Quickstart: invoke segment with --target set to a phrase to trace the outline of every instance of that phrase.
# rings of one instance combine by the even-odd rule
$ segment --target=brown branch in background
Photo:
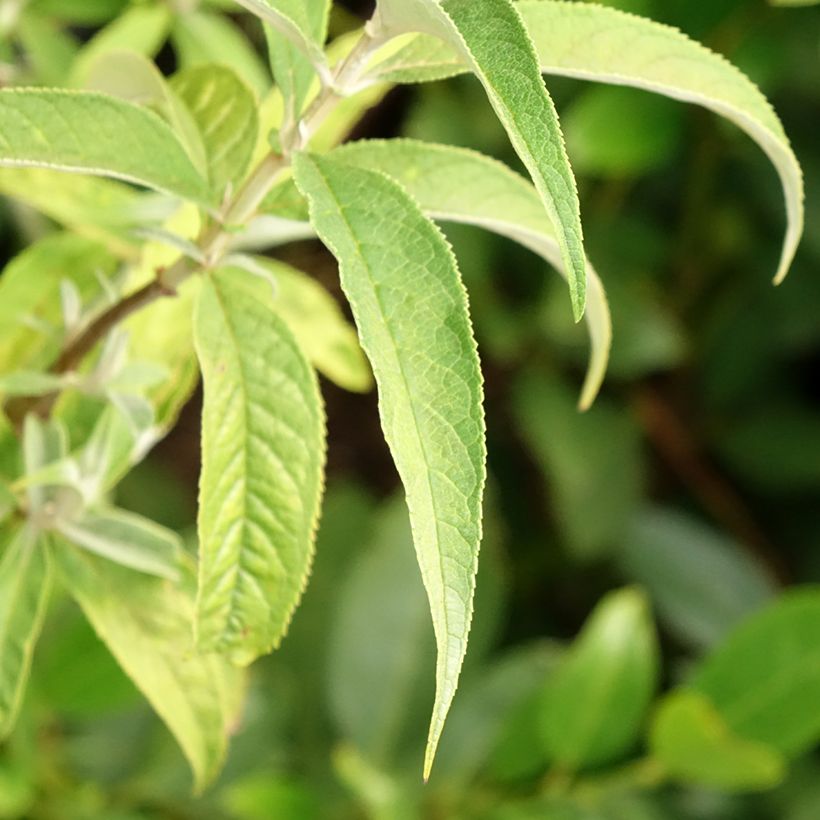
[[[713,519],[753,554],[758,563],[762,564],[778,582],[788,583],[788,571],[774,547],[738,492],[709,462],[701,444],[663,395],[653,388],[645,385],[637,388],[633,396],[635,408],[647,436],[657,452]]]

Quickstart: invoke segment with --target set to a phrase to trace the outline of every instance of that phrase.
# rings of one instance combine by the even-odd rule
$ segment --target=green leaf
[[[202,10],[195,10],[177,15],[172,32],[172,38],[179,66],[184,70],[197,65],[217,62],[230,67],[261,97],[270,87],[270,77],[262,61],[243,32],[227,17]]]
[[[203,452],[198,528],[200,537],[200,572],[196,630],[200,647],[231,653],[242,664],[278,645],[284,635],[309,574],[323,482],[324,450],[324,416],[315,376],[282,320],[243,287],[242,278],[228,269],[204,282],[197,304],[194,323],[195,343],[204,379]]]
[[[127,569],[60,541],[54,544],[55,563],[66,587],[79,604],[100,638],[176,737],[192,768],[198,790],[205,786],[218,772],[225,755],[229,730],[236,717],[242,696],[242,675],[218,655],[197,653],[191,644],[191,624],[194,609],[193,596],[165,580],[156,579]]]
[[[0,375],[0,393],[9,396],[31,396],[44,395],[63,388],[65,380],[63,376],[37,371],[16,371]]]
[[[385,173],[400,183],[430,217],[436,220],[476,225],[517,241],[542,257],[557,269],[564,278],[568,277],[556,235],[537,193],[530,183],[501,163],[471,150],[411,140],[396,139],[355,142],[342,147],[333,154],[348,163]],[[597,394],[606,371],[612,335],[610,315],[603,286],[591,265],[587,262],[588,280],[586,319],[592,346],[590,361],[579,404],[582,409],[588,409]]]
[[[91,510],[78,519],[58,522],[55,528],[71,543],[123,566],[145,573],[172,580],[178,580],[182,541],[176,534],[136,514],[113,508]]]
[[[554,2],[550,0],[520,0],[516,5],[538,53],[543,73],[639,88],[702,106],[732,121],[755,141],[775,165],[785,194],[788,225],[775,282],[781,282],[788,271],[804,227],[803,184],[801,169],[777,116],[760,90],[741,72],[721,56],[698,44],[676,29],[614,9],[586,3]],[[418,38],[371,73],[373,80],[412,81],[452,76],[466,69],[468,62],[456,51],[431,38]]]
[[[640,583],[647,588],[659,613],[670,629],[696,647],[705,648],[715,645],[731,627],[767,603],[774,594],[774,585],[751,555],[739,545],[694,518],[676,510],[657,507],[641,510],[627,533],[619,560],[627,577]]]
[[[184,148],[169,126],[157,115],[136,105],[93,92],[26,89],[2,89],[0,93],[0,166],[34,166],[56,168],[65,171],[115,177],[203,203],[208,203],[207,186],[189,159]]]
[[[52,572],[48,553],[31,528],[25,526],[16,532],[0,554],[0,741],[4,740],[11,731],[21,704],[30,669],[32,654],[43,623],[51,586]]]
[[[785,762],[777,752],[764,744],[735,735],[722,719],[720,714],[706,697],[695,692],[679,690],[665,696],[656,710],[650,730],[649,741],[651,753],[673,777],[688,783],[705,786],[723,791],[742,791],[771,789],[783,780],[785,773]]]
[[[517,153],[529,171],[555,229],[568,279],[574,315],[579,321],[584,311],[587,278],[578,198],[574,178],[566,153],[557,115],[540,73],[537,56],[517,8],[510,0],[380,0],[377,9],[382,24],[391,35],[409,31],[421,31],[440,38],[451,45],[480,80]]]
[[[172,18],[170,8],[161,4],[159,5],[133,5],[96,34],[84,47],[78,56],[72,69],[70,80],[72,85],[81,86],[85,84],[90,66],[108,51],[125,49],[139,53],[147,57],[152,57],[159,51],[169,32]]]
[[[656,686],[659,660],[657,642],[646,599],[638,590],[629,588],[610,594],[596,607],[579,636],[548,683],[544,696],[540,718],[543,740],[554,761],[571,771],[614,761],[628,752],[636,741]]]
[[[372,365],[378,387],[383,430],[406,491],[417,554],[431,608],[438,650],[436,695],[425,763],[425,777],[429,773],[445,718],[454,695],[467,644],[481,531],[481,505],[486,470],[481,375],[468,312],[466,294],[452,253],[445,239],[402,188],[378,173],[349,167],[333,160],[300,154],[294,159],[296,182],[310,202],[311,219],[320,237],[339,260],[342,286],[351,304],[364,349]]]
[[[256,142],[258,129],[257,104],[253,93],[234,71],[223,66],[210,64],[192,67],[182,71],[173,78],[172,87],[187,106],[200,130],[205,149],[210,187],[221,201],[229,185],[235,190],[247,171]]]
[[[31,8],[48,15],[70,23],[89,25],[99,25],[117,16],[129,4],[129,0],[31,0],[30,4]]]
[[[330,76],[323,48],[323,36],[326,31],[326,11],[321,0],[245,0],[235,0],[278,32],[308,58],[315,71],[319,73],[323,80],[328,80]]]
[[[820,588],[808,587],[786,592],[774,603],[739,626],[717,650],[707,658],[695,672],[689,684],[710,699],[730,728],[743,737],[769,745],[789,757],[796,756],[812,747],[820,737],[820,713],[817,708],[820,697]]]
[[[286,324],[309,361],[325,376],[339,386],[354,392],[368,392],[372,387],[372,372],[360,346],[355,330],[348,322],[338,304],[324,287],[306,274],[284,263],[265,257],[248,257],[252,265],[258,267],[270,280],[260,278],[247,284],[275,311]],[[228,257],[225,262],[232,262],[236,257]]]
[[[72,34],[64,30],[53,20],[27,9],[20,18],[16,32],[25,53],[27,62],[32,66],[36,83],[52,86],[63,84],[77,55],[79,45]]]

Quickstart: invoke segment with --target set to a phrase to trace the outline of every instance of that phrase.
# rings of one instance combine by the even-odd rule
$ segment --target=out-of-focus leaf
[[[731,627],[767,603],[775,592],[772,580],[739,545],[695,519],[672,509],[648,508],[641,511],[626,535],[619,561],[628,578],[640,583],[647,588],[660,615],[677,635],[699,648],[707,648],[716,644]]]
[[[261,775],[251,775],[231,784],[224,791],[222,801],[231,816],[241,820],[271,820],[271,818],[287,818],[291,820],[321,820],[321,802],[311,783],[306,783],[273,776],[266,773]]]
[[[33,0],[30,4],[32,8],[46,15],[53,16],[61,20],[71,23],[87,25],[98,25],[114,18],[129,4],[129,0]]]
[[[36,83],[51,86],[63,84],[68,75],[79,48],[77,41],[69,32],[64,30],[52,20],[28,9],[20,18],[17,30],[27,61],[31,65]]]
[[[685,690],[677,690],[666,696],[659,704],[650,729],[650,751],[671,776],[686,783],[701,785],[726,791],[769,790],[783,780],[786,764],[778,752],[762,743],[744,738],[733,733],[707,698],[698,693]]]
[[[647,601],[637,589],[625,589],[605,597],[589,618],[577,640],[548,681],[539,717],[543,739],[553,760],[571,771],[613,761],[627,753],[638,737],[656,686],[659,663],[657,641]]]
[[[27,524],[15,532],[8,544],[3,544],[0,553],[0,742],[7,737],[14,725],[27,684],[33,651],[43,623],[52,581],[51,562],[46,547]]]
[[[721,646],[703,661],[689,682],[692,687],[709,698],[729,727],[740,736],[769,745],[789,757],[796,756],[812,747],[820,737],[820,713],[816,707],[820,696],[820,589],[812,586],[788,591],[765,609],[749,618],[736,629]]]
[[[581,560],[595,558],[620,543],[641,501],[644,468],[640,433],[635,422],[623,411],[608,403],[600,401],[586,414],[578,414],[571,394],[564,385],[549,376],[530,371],[520,380],[514,395],[514,407],[521,431],[546,475],[558,522],[568,546]]]

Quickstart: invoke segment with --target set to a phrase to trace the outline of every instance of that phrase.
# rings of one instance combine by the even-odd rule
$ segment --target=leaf
[[[788,271],[803,230],[803,183],[801,169],[777,116],[759,89],[728,61],[673,28],[614,9],[586,3],[555,2],[551,0],[521,0],[515,3],[538,53],[543,73],[639,88],[702,106],[732,121],[755,141],[775,165],[785,194],[788,225],[775,282],[780,283]],[[369,75],[374,80],[411,81],[451,76],[465,70],[468,62],[454,50],[430,38],[419,37]]]
[[[658,507],[641,510],[627,533],[619,560],[626,576],[644,585],[648,590],[659,613],[670,629],[689,643],[699,648],[709,648],[722,639],[727,630],[764,605],[773,597],[775,590],[772,581],[742,547],[694,518],[676,510]]]
[[[98,635],[177,739],[193,770],[197,788],[201,790],[217,773],[225,756],[228,733],[237,715],[242,695],[242,675],[218,655],[197,653],[191,645],[190,627],[194,608],[192,595],[167,581],[151,578],[57,541],[54,545],[55,563],[66,587],[79,604]]]
[[[182,548],[181,539],[174,533],[141,516],[122,510],[110,508],[89,511],[78,520],[61,521],[57,523],[57,530],[74,545],[128,568],[174,581],[179,579],[179,565]]]
[[[315,376],[283,322],[242,287],[241,279],[225,271],[203,282],[194,320],[195,343],[204,379],[203,452],[198,528],[200,537],[200,571],[196,629],[200,647],[230,653],[239,663],[246,663],[280,643],[309,576],[323,483],[324,451],[324,416]]]
[[[383,430],[406,491],[417,555],[430,604],[438,649],[435,701],[425,763],[425,778],[429,773],[445,718],[454,695],[467,644],[481,531],[481,510],[485,473],[485,450],[481,375],[468,313],[466,294],[452,253],[445,239],[402,188],[380,174],[346,166],[335,160],[299,154],[294,164],[296,182],[310,202],[311,219],[320,237],[339,260],[342,286],[351,304],[362,343],[376,377]]]
[[[286,324],[309,361],[324,375],[339,386],[354,392],[368,392],[372,386],[372,376],[369,365],[359,344],[355,329],[349,324],[337,303],[323,286],[303,272],[281,262],[265,257],[249,257],[252,261],[270,276],[271,282],[259,279],[254,290]]]
[[[645,596],[636,589],[628,588],[610,594],[599,603],[566,656],[549,681],[544,694],[540,722],[543,740],[554,761],[572,771],[611,762],[626,754],[635,743],[657,684],[659,659],[657,641]]]
[[[208,203],[207,186],[190,161],[183,146],[167,124],[157,115],[136,105],[93,92],[31,89],[1,89],[0,94],[0,166],[35,166],[119,178],[202,203]]]
[[[31,396],[44,395],[62,389],[65,385],[65,377],[39,371],[15,371],[10,373],[0,374],[0,393],[9,396]]]
[[[782,781],[785,774],[785,762],[775,750],[763,744],[734,735],[709,700],[696,692],[677,690],[664,697],[655,713],[650,731],[649,740],[651,753],[673,777],[685,782],[725,791],[742,791],[771,789]]]
[[[787,591],[768,607],[745,621],[726,639],[720,647],[703,661],[689,681],[690,686],[710,699],[730,728],[739,735],[768,745],[792,758],[811,748],[820,738],[820,714],[817,709],[820,692],[820,589],[811,586]]]
[[[38,541],[34,532],[28,525],[17,530],[0,555],[0,741],[4,740],[11,731],[21,704],[29,674],[34,646],[40,634],[50,592],[52,575],[50,560],[43,544]]]
[[[172,38],[179,66],[184,70],[205,63],[220,63],[230,67],[259,95],[263,95],[270,87],[270,77],[262,61],[245,36],[228,17],[201,10],[195,10],[177,15],[172,32]]]
[[[377,9],[382,24],[392,35],[409,31],[423,31],[447,42],[455,49],[481,82],[516,151],[529,172],[555,229],[568,279],[573,311],[577,321],[583,315],[587,280],[579,205],[575,181],[566,153],[556,112],[542,79],[535,50],[517,9],[509,0],[380,0]]]
[[[325,58],[321,36],[324,32],[325,21],[320,20],[319,14],[326,17],[326,13],[317,0],[237,0],[235,1],[259,17],[297,47],[310,61],[323,80],[328,80],[330,75]]]
[[[64,83],[78,52],[79,47],[76,38],[69,32],[64,30],[53,20],[28,9],[21,16],[17,25],[16,32],[25,53],[26,62],[30,64],[33,69],[35,84],[42,84],[52,86]]]
[[[229,184],[235,191],[247,171],[255,145],[258,131],[257,104],[253,93],[232,69],[212,64],[192,67],[182,71],[173,78],[172,87],[187,106],[200,130],[207,158],[208,176],[212,191],[221,201]]]
[[[342,146],[333,156],[356,166],[384,172],[400,183],[430,217],[436,220],[475,225],[513,239],[544,258],[564,276],[568,277],[555,233],[536,191],[527,181],[501,163],[470,150],[404,139],[362,141]],[[588,280],[586,319],[592,346],[592,351],[586,379],[579,404],[585,410],[591,405],[605,375],[612,335],[610,315],[603,286],[591,265],[587,262]]]

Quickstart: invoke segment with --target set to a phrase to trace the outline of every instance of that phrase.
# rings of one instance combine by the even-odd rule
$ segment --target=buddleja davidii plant
[[[3,274],[4,391],[8,415],[22,436],[23,464],[15,464],[15,438],[7,432],[2,447],[12,453],[0,502],[5,531],[0,612],[0,727],[7,733],[19,704],[52,573],[59,575],[108,646],[174,732],[202,785],[218,770],[242,688],[237,669],[280,643],[309,574],[323,482],[325,424],[314,367],[350,389],[368,389],[370,376],[354,337],[328,295],[299,272],[247,251],[315,232],[338,258],[342,285],[379,390],[382,426],[404,485],[438,646],[437,688],[424,771],[428,775],[466,650],[480,537],[485,455],[481,377],[464,289],[453,253],[432,219],[475,224],[517,240],[556,265],[567,279],[576,320],[585,314],[594,350],[580,405],[592,402],[605,370],[611,331],[603,287],[584,259],[577,193],[542,72],[628,84],[704,105],[735,121],[767,151],[783,181],[790,223],[777,279],[788,269],[803,224],[800,170],[774,113],[752,84],[726,62],[671,29],[609,9],[541,0],[381,0],[365,29],[324,49],[329,8],[327,0],[240,0],[265,26],[276,86],[262,101],[229,67],[213,65],[187,67],[168,82],[144,55],[100,46],[78,57],[88,91],[13,89],[0,92],[0,159],[3,188],[76,232],[42,240],[75,255],[70,285],[59,271],[38,282],[38,245],[26,252]],[[394,83],[436,80],[464,71],[475,73],[533,182],[474,152],[405,140],[355,144],[330,151],[359,113]],[[205,387],[198,566],[194,569],[173,535],[107,504],[107,491],[173,422],[195,379],[197,358]],[[28,310],[48,313],[56,325],[30,356],[14,324]],[[145,195],[115,179],[159,192]],[[157,383],[157,364],[172,374]]]

